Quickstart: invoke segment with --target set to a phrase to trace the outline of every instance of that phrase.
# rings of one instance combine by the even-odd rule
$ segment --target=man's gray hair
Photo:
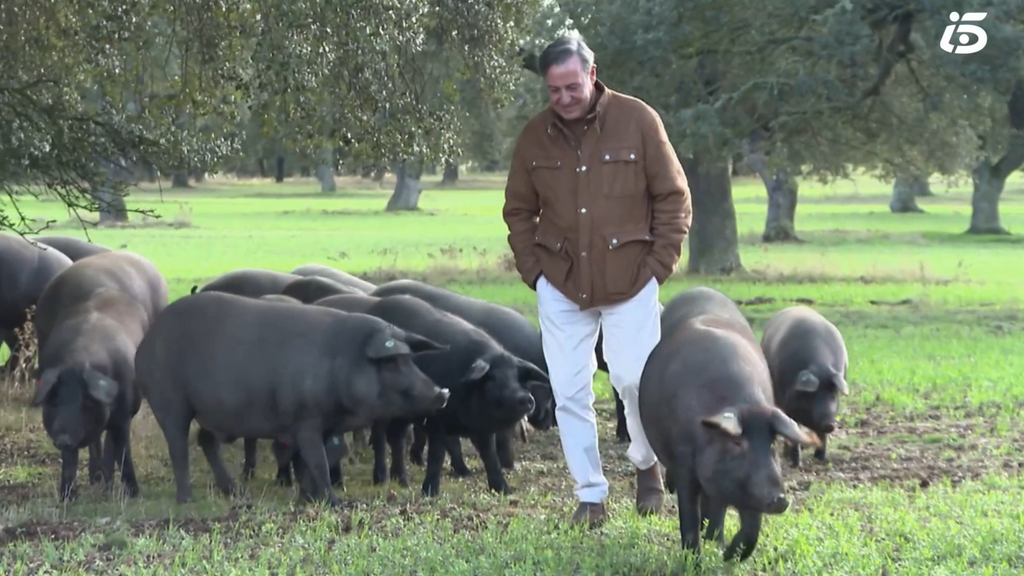
[[[551,43],[543,50],[538,59],[538,66],[541,76],[545,76],[551,67],[562,64],[574,56],[579,56],[583,71],[588,72],[594,63],[594,54],[583,39],[571,36],[562,36]]]

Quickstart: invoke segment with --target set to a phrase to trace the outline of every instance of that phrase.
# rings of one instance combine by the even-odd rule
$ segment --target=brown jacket
[[[503,216],[509,230],[508,240],[521,278],[533,289],[540,274],[582,309],[622,302],[637,294],[653,276],[660,285],[675,271],[692,218],[691,201],[687,180],[657,112],[639,99],[610,90],[598,81],[596,106],[585,121],[578,149],[575,137],[550,107],[528,121],[515,147],[505,193]]]

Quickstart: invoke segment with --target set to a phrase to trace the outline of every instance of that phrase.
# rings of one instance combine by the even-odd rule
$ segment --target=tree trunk
[[[275,183],[282,183],[285,178],[285,159],[284,155],[280,154],[275,157]]]
[[[187,188],[191,187],[187,171],[181,170],[176,170],[172,175],[171,188]]]
[[[418,203],[422,190],[420,181],[421,171],[416,161],[405,161],[397,164],[395,168],[396,180],[394,191],[386,206],[386,211],[418,210]]]
[[[730,167],[728,162],[713,164],[697,155],[682,162],[689,182],[692,196],[693,219],[689,236],[689,250],[688,273],[707,275],[729,275],[743,270],[739,253],[736,214],[732,198]]]
[[[735,177],[750,176],[756,171],[745,161],[746,154],[742,152],[733,155],[731,166],[731,175]]]
[[[979,163],[972,172],[973,187],[971,224],[966,233],[984,235],[1002,235],[1010,233],[1001,225],[999,210],[999,202],[1008,177],[1024,164],[1024,132],[1019,129],[1010,136],[1005,153],[994,165],[987,158]],[[1024,124],[1024,118],[1019,121],[1015,124]]]
[[[335,152],[333,146],[326,146],[322,151],[321,163],[317,168],[317,176],[321,184],[321,193],[331,193],[336,192],[337,188],[334,171],[335,161]]]
[[[916,202],[917,197],[928,195],[921,192],[923,190],[927,191],[930,195],[929,185],[927,180],[915,175],[901,173],[897,175],[894,181],[891,201],[889,205],[891,213],[922,213],[925,211],[919,207]]]
[[[100,182],[96,182],[91,188],[90,194],[98,205],[100,225],[116,222],[124,222],[128,221],[127,209],[123,194],[114,190],[114,185],[122,175],[117,167],[108,162],[104,162],[104,177]]]
[[[452,186],[456,184],[459,178],[459,164],[454,161],[446,161],[441,184],[443,186]]]
[[[930,174],[929,175],[922,177],[916,186],[914,192],[917,197],[931,197],[935,195],[931,189],[929,180]]]
[[[260,158],[258,161],[258,171],[260,178],[266,178],[267,176],[266,166],[266,162],[264,158]]]
[[[750,137],[743,143],[745,163],[751,170],[759,176],[766,187],[768,202],[765,228],[761,238],[765,242],[801,242],[795,231],[795,215],[798,198],[798,181],[788,170],[781,169],[772,174],[770,172],[767,156],[762,148],[759,137]]]

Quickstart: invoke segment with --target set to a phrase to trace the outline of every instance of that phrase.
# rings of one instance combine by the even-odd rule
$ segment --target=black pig
[[[339,503],[331,487],[324,445],[325,431],[344,433],[378,421],[442,408],[450,396],[419,369],[414,361],[445,351],[447,347],[367,315],[211,292],[181,298],[168,306],[149,329],[136,354],[137,381],[167,441],[176,482],[178,503],[193,499],[188,472],[188,432],[192,419],[203,429],[198,439],[221,492],[231,495],[237,487],[221,460],[220,444],[242,438],[282,439],[295,443],[315,486],[314,498]]]
[[[425,495],[432,496],[440,492],[441,469],[446,451],[447,436],[468,437],[473,442],[484,464],[490,488],[501,493],[511,493],[496,455],[495,434],[512,427],[535,408],[535,400],[520,382],[536,381],[550,385],[547,375],[534,365],[508,352],[484,331],[454,315],[440,310],[413,296],[395,295],[380,299],[365,309],[365,313],[381,318],[407,330],[415,331],[450,347],[446,352],[417,358],[416,362],[431,379],[451,389],[451,399],[443,410],[426,412],[413,418],[382,419],[374,423],[371,439],[375,454],[374,483],[383,483],[387,478],[385,441],[391,448],[392,464],[389,476],[404,485],[408,484],[404,458],[407,431],[413,421],[422,419],[427,436],[427,468],[422,490]],[[318,307],[338,298],[346,298],[355,306],[361,306],[360,301],[347,297],[334,297],[315,303]]]
[[[706,314],[669,327],[648,359],[639,386],[639,411],[650,445],[667,470],[666,479],[669,491],[677,494],[682,547],[695,551],[699,550],[702,520],[708,520],[706,537],[724,544],[723,525],[728,505],[738,509],[742,526],[725,551],[724,558],[731,561],[739,551],[741,561],[752,555],[759,538],[762,514],[780,514],[788,508],[779,463],[772,444],[777,435],[805,445],[818,442],[813,433],[802,429],[774,405],[770,375],[760,348],[748,337],[746,323],[725,316]]]
[[[772,378],[776,404],[797,422],[816,432],[822,443],[814,452],[814,457],[820,461],[826,461],[827,436],[835,431],[840,395],[847,395],[849,391],[846,379],[848,356],[843,338],[838,329],[818,312],[805,306],[792,306],[779,311],[766,324],[762,335],[761,344]],[[789,460],[794,467],[800,466],[801,458],[799,445],[791,444],[788,448]]]
[[[74,498],[79,449],[89,447],[89,476],[92,483],[112,481],[115,462],[120,466],[122,483],[131,497],[140,493],[130,451],[130,426],[142,403],[135,387],[134,354],[154,316],[166,305],[168,296],[166,282],[152,263],[137,254],[111,251],[79,260],[55,278],[40,297],[38,305],[40,317],[46,319],[39,332],[39,384],[32,401],[33,406],[42,404],[43,426],[62,455],[60,499]],[[103,432],[107,434],[101,447]]]

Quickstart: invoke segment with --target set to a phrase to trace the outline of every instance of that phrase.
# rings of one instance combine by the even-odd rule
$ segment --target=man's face
[[[585,115],[589,109],[596,79],[596,66],[592,65],[589,70],[584,70],[579,57],[575,55],[563,63],[551,67],[546,74],[546,79],[551,105],[555,112],[565,119],[570,120],[578,119]]]

